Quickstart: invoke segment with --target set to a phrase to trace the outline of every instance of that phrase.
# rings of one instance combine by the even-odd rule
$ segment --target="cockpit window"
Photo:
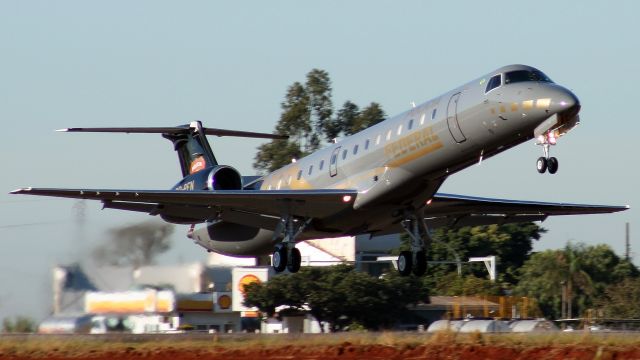
[[[507,72],[505,75],[505,84],[533,81],[540,82],[552,82],[552,80],[545,75],[545,74],[538,70],[516,70],[518,71]]]
[[[492,77],[491,78],[488,83],[486,88],[485,93],[487,93],[493,89],[499,87],[501,84],[501,74],[499,74]]]

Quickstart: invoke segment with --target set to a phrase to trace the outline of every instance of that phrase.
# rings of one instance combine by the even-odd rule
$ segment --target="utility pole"
[[[565,307],[566,301],[566,284],[565,280],[560,282],[561,288],[561,316],[562,320],[567,318],[566,305]]]
[[[625,231],[625,259],[628,261],[630,261],[630,223],[628,222],[626,222]]]

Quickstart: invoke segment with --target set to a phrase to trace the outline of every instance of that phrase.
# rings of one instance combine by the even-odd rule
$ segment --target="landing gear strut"
[[[425,274],[427,266],[426,255],[426,249],[431,242],[431,240],[428,229],[424,221],[424,217],[419,213],[407,213],[400,223],[411,239],[411,251],[402,251],[398,258],[398,270],[401,275],[406,276],[412,272],[417,276],[421,276]]]
[[[279,273],[287,269],[292,273],[298,272],[301,266],[301,256],[300,252],[295,246],[295,238],[310,224],[311,219],[304,220],[302,219],[297,219],[290,216],[284,216],[281,220],[274,234],[274,239],[283,236],[281,243],[277,244],[272,257],[272,265],[275,271]]]
[[[542,174],[548,170],[549,174],[554,174],[558,171],[559,165],[558,159],[554,157],[550,157],[550,146],[556,145],[556,138],[553,132],[551,130],[546,134],[538,136],[537,145],[543,146],[544,156],[537,159],[536,167],[538,172]]]

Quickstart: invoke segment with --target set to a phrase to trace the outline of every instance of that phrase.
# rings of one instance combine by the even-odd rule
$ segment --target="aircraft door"
[[[447,121],[448,127],[452,136],[457,143],[461,143],[467,140],[461,130],[458,120],[458,116],[457,112],[458,104],[461,94],[462,93],[456,93],[450,98],[447,109]]]
[[[329,168],[330,172],[330,177],[334,177],[337,175],[338,163],[338,159],[341,148],[341,146],[339,146],[334,149],[330,159],[330,164]]]

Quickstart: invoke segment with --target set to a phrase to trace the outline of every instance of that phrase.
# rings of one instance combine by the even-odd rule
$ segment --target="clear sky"
[[[450,178],[441,190],[445,192],[515,199],[632,205],[632,209],[622,214],[556,218],[542,224],[550,231],[534,246],[536,250],[563,247],[567,241],[610,244],[619,255],[623,253],[624,222],[631,222],[634,237],[640,197],[637,140],[640,129],[637,112],[640,54],[640,1],[589,2],[579,1],[314,1],[179,1],[41,1],[5,0],[0,2],[0,120],[3,135],[0,148],[0,317],[22,314],[41,320],[51,309],[51,265],[81,260],[111,227],[146,220],[149,216],[100,209],[99,202],[87,202],[83,221],[79,221],[77,201],[5,195],[11,190],[25,186],[166,189],[179,180],[179,167],[169,142],[155,135],[58,134],[53,129],[78,126],[174,126],[198,119],[211,127],[270,132],[277,121],[286,87],[300,80],[314,67],[330,72],[336,106],[350,99],[361,105],[377,100],[390,116],[407,109],[412,101],[420,103],[503,65],[521,63],[538,67],[557,82],[573,90],[582,102],[581,125],[551,150],[560,159],[560,171],[554,176],[537,174],[534,161],[543,153],[531,141]],[[211,138],[218,161],[234,166],[249,176],[258,140]],[[206,254],[185,237],[186,227],[177,227],[172,251],[161,259],[165,263],[202,260]]]

